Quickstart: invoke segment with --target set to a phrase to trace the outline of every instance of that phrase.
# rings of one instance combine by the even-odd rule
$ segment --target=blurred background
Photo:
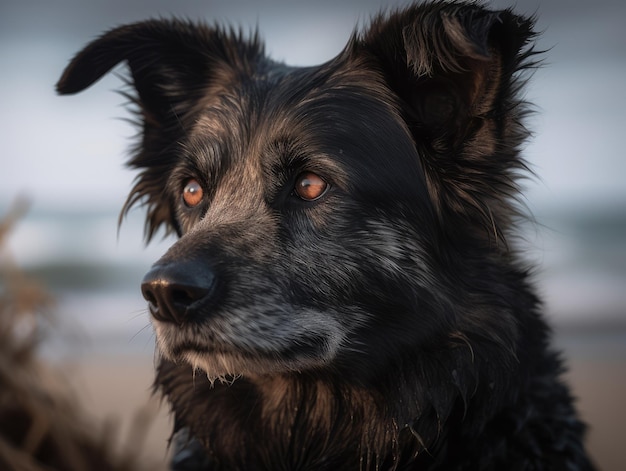
[[[30,200],[30,209],[11,234],[0,256],[10,259],[45,283],[57,299],[54,311],[61,325],[43,346],[45,355],[64,366],[96,414],[121,413],[140,402],[150,387],[154,338],[138,287],[143,274],[172,241],[160,239],[144,248],[142,211],[132,211],[118,231],[117,216],[135,176],[123,166],[136,129],[125,120],[131,117],[118,90],[122,85],[119,75],[111,74],[82,94],[60,98],[54,94],[54,85],[72,55],[106,29],[128,22],[171,14],[233,24],[249,31],[259,27],[270,55],[293,65],[312,65],[328,60],[340,51],[356,25],[364,23],[382,7],[393,8],[409,2],[373,0],[257,1],[75,0],[0,0],[0,217],[18,197]],[[601,470],[622,470],[626,459],[621,429],[626,419],[626,202],[626,157],[622,149],[626,122],[626,2],[615,0],[584,1],[580,0],[521,0],[488,2],[493,8],[513,7],[522,14],[538,14],[539,49],[547,50],[544,66],[536,72],[527,90],[527,98],[538,107],[528,126],[535,132],[524,153],[539,178],[526,182],[526,202],[538,223],[526,228],[526,256],[541,266],[536,277],[560,346],[571,368],[568,374],[584,418],[590,423],[589,447]],[[168,419],[162,417],[156,422],[152,446],[163,452]]]

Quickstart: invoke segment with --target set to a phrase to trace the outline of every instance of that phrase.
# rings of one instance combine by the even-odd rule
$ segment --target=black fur
[[[161,358],[155,383],[171,404],[177,430],[189,443],[176,462],[213,470],[592,470],[582,444],[584,427],[577,418],[567,387],[559,380],[561,361],[549,347],[550,335],[524,265],[513,248],[519,178],[527,171],[518,149],[528,133],[521,122],[527,111],[520,95],[524,72],[534,67],[533,21],[508,11],[491,11],[474,2],[430,2],[376,17],[336,58],[317,67],[295,68],[268,59],[256,34],[250,39],[235,31],[177,20],[153,20],[115,28],[86,47],[71,62],[58,84],[59,93],[76,93],[89,86],[119,62],[127,61],[144,134],[129,164],[141,171],[124,209],[140,202],[146,206],[148,239],[162,226],[181,237],[145,277],[143,291],[150,304]],[[312,173],[327,182],[326,190],[311,202],[298,198],[298,188]],[[191,205],[182,199],[190,184],[200,201]]]

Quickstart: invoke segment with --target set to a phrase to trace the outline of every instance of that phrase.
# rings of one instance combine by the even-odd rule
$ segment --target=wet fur
[[[146,207],[148,239],[162,226],[181,237],[158,263],[179,263],[201,272],[209,267],[219,280],[212,298],[189,309],[192,319],[181,325],[153,319],[161,358],[155,383],[173,407],[176,430],[204,448],[192,457],[205,469],[286,470],[382,469],[387,470],[592,469],[582,446],[584,427],[577,418],[567,387],[559,380],[561,361],[549,347],[550,336],[526,269],[513,248],[519,179],[527,171],[518,149],[528,134],[522,122],[527,109],[521,98],[524,72],[534,67],[532,20],[507,11],[493,12],[473,3],[435,1],[375,17],[364,31],[355,33],[339,56],[319,67],[293,68],[266,58],[259,36],[177,20],[154,20],[115,28],[86,47],[69,65],[58,85],[60,93],[75,93],[89,86],[120,61],[127,61],[143,133],[129,166],[141,171],[125,207],[140,203]],[[293,181],[301,171],[314,171],[330,182],[330,189],[318,202],[302,202],[293,195]],[[185,208],[180,196],[185,180],[198,178],[206,194],[201,207]]]

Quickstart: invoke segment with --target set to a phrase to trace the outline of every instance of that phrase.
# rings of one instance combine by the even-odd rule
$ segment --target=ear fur
[[[421,156],[431,196],[442,221],[450,220],[453,226],[459,227],[459,216],[465,222],[477,222],[498,240],[502,240],[511,218],[515,213],[513,200],[517,193],[516,175],[527,168],[517,152],[527,133],[521,122],[527,111],[518,94],[522,83],[518,72],[536,66],[528,59],[535,53],[529,45],[533,36],[533,20],[517,16],[510,11],[490,11],[472,2],[441,2],[414,6],[386,17],[377,17],[361,39],[360,47],[372,55],[390,87],[401,100],[405,119],[412,133]]]
[[[59,94],[71,94],[79,92],[90,86],[120,62],[126,62],[130,71],[129,83],[136,91],[136,95],[124,94],[138,106],[138,112],[143,129],[142,139],[128,165],[142,170],[122,210],[122,217],[136,202],[147,206],[146,236],[149,241],[160,226],[165,224],[167,231],[178,230],[165,190],[170,168],[176,160],[173,154],[178,151],[178,143],[188,127],[192,124],[207,91],[217,88],[220,79],[235,79],[238,74],[244,74],[264,51],[256,35],[250,40],[242,40],[241,35],[179,20],[151,20],[118,27],[106,33],[88,45],[73,58],[57,84]]]

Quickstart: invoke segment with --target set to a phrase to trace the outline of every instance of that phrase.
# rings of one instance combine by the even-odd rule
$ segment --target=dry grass
[[[51,366],[44,363],[38,355],[38,347],[42,339],[43,328],[51,322],[50,315],[53,299],[40,284],[26,276],[16,265],[3,248],[7,235],[26,210],[26,203],[17,202],[10,213],[0,220],[0,470],[44,471],[57,470],[77,471],[132,470],[149,469],[137,462],[138,448],[151,419],[140,414],[133,432],[126,440],[126,452],[116,451],[116,430],[108,425],[95,423],[80,407],[78,401],[62,378]]]

